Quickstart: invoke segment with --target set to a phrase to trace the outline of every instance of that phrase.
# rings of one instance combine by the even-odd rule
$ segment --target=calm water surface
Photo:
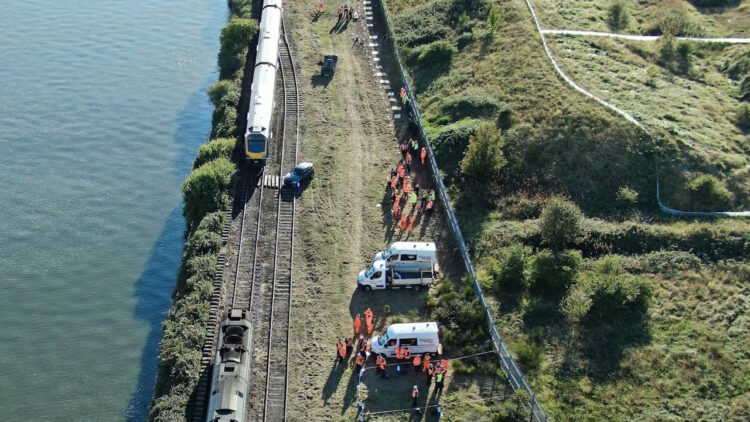
[[[179,188],[199,144],[206,140],[210,129],[211,107],[204,91],[216,77],[215,67],[219,30],[227,18],[226,0],[0,0],[0,420],[102,421],[144,418],[153,388],[161,320],[168,308],[182,245],[183,223]]]

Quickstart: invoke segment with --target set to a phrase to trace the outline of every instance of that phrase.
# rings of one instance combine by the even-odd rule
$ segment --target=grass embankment
[[[746,203],[746,176],[723,175],[710,167],[735,170],[745,160],[741,138],[720,113],[735,114],[738,103],[730,98],[738,82],[725,82],[723,91],[704,81],[719,127],[707,128],[709,118],[697,123],[694,135],[715,148],[710,158],[698,155],[672,137],[656,135],[656,143],[629,124],[573,90],[558,79],[547,58],[523,0],[493,2],[448,0],[408,1],[389,0],[397,38],[413,80],[420,107],[465,234],[482,277],[494,297],[500,330],[508,339],[545,407],[556,420],[686,419],[747,419],[749,357],[742,347],[748,340],[746,309],[748,300],[748,224],[742,221],[712,220],[682,222],[656,214],[655,193],[656,174],[661,174],[662,186],[676,203],[702,209]],[[569,197],[592,218],[580,220],[581,231],[562,247],[554,248],[545,241],[539,218],[549,196],[561,193]],[[694,54],[693,70],[711,67],[698,54],[715,63],[704,77],[714,80],[726,65],[711,54],[732,54],[733,48],[710,50]],[[661,67],[680,78],[679,45],[673,45],[677,54]],[[724,320],[704,318],[711,309],[718,309]],[[718,140],[712,134],[726,130],[735,138]],[[619,258],[603,258],[610,254],[627,255]]]
[[[668,21],[684,25],[683,35],[693,36],[722,37],[732,36],[741,37],[750,36],[748,25],[750,21],[750,0],[605,0],[601,1],[579,0],[531,0],[544,28],[589,30],[607,32],[614,31],[623,33],[644,34],[661,34],[663,22]]]
[[[154,397],[148,417],[148,421],[181,421],[191,419],[196,386],[200,375],[200,363],[209,313],[209,303],[213,293],[213,279],[217,257],[221,248],[221,232],[225,222],[224,210],[229,206],[231,192],[238,166],[232,162],[238,134],[238,113],[243,70],[248,48],[257,31],[257,23],[250,19],[250,7],[244,0],[232,0],[230,4],[232,15],[230,22],[222,29],[219,58],[220,80],[210,88],[209,95],[216,108],[213,115],[211,138],[207,144],[201,146],[194,161],[192,171],[183,183],[184,205],[183,212],[187,222],[186,242],[173,296],[173,303],[163,324],[163,336],[159,348],[159,365]]]
[[[400,156],[392,139],[394,130],[389,103],[373,76],[368,50],[354,39],[368,40],[363,22],[351,22],[342,30],[331,30],[336,21],[334,9],[314,19],[315,3],[287,3],[285,11],[301,73],[302,129],[299,160],[315,162],[316,176],[303,193],[298,206],[290,357],[289,402],[289,420],[350,420],[355,418],[357,405],[356,376],[351,358],[346,365],[335,365],[335,342],[353,334],[352,318],[370,306],[375,314],[375,331],[383,331],[390,323],[438,319],[442,323],[447,356],[457,356],[469,350],[486,350],[489,346],[486,324],[473,294],[453,293],[452,281],[460,278],[454,267],[459,265],[453,249],[452,237],[440,213],[436,212],[426,225],[418,225],[408,239],[437,240],[440,253],[439,260],[447,276],[431,292],[395,291],[365,292],[356,289],[356,276],[371,260],[375,253],[397,240],[407,238],[395,229],[384,196],[383,186]],[[476,376],[451,369],[442,398],[447,420],[487,420],[498,411],[499,405],[484,398],[502,393],[505,385],[494,375],[486,375],[497,370],[492,364],[477,370],[476,362],[467,362],[466,371],[476,371]],[[368,411],[382,411],[409,407],[411,386],[416,382],[422,387],[422,403],[435,401],[435,396],[424,389],[424,377],[412,375],[381,382],[371,370],[364,378],[361,394]],[[319,59],[332,52],[339,56],[337,71],[331,79],[320,77]],[[376,420],[405,420],[407,413],[391,413],[372,418]],[[445,300],[437,301],[438,291]],[[362,13],[361,4],[354,4]]]

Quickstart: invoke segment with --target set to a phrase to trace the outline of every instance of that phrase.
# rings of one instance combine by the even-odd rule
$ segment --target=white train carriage
[[[245,146],[246,158],[251,161],[264,164],[269,157],[270,143],[272,137],[271,124],[274,106],[274,98],[279,42],[281,34],[282,0],[265,0],[263,3],[256,57],[247,122],[247,128],[245,134]]]
[[[249,320],[249,311],[241,309],[230,309],[220,327],[219,342],[213,365],[211,391],[206,422],[244,422],[247,407],[250,378],[250,366],[252,362],[252,326]]]

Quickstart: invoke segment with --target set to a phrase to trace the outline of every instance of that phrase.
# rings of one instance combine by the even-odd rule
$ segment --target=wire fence
[[[387,9],[384,0],[377,0],[376,4],[380,6],[380,11],[388,33],[387,43],[397,61],[398,66],[411,107],[422,139],[427,152],[435,183],[452,230],[454,234],[466,268],[472,279],[474,289],[484,309],[489,326],[492,339],[498,352],[498,360],[501,368],[508,379],[514,391],[520,389],[529,395],[529,402],[525,404],[536,421],[547,421],[548,417],[522,373],[519,369],[497,329],[478,280],[467,248],[441,177],[431,144],[424,128],[414,95],[407,77],[407,72],[395,42],[394,34]]]

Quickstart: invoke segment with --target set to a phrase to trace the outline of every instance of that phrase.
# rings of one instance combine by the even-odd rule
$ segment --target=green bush
[[[540,367],[543,355],[543,347],[539,344],[532,342],[525,342],[521,341],[510,345],[511,349],[516,355],[520,364],[522,365],[524,369],[530,370],[534,370]]]
[[[570,250],[554,253],[549,250],[542,250],[532,257],[530,262],[529,281],[531,290],[537,293],[553,295],[560,295],[565,293],[568,289],[576,280],[580,264],[582,260],[582,256],[580,252],[575,250]]]
[[[468,354],[475,353],[478,348],[487,346],[491,343],[485,313],[473,289],[472,280],[466,275],[457,286],[450,282],[440,283],[438,288],[432,292],[427,301],[427,306],[430,312],[430,317],[439,322],[441,329],[441,339],[446,348],[460,354]]]
[[[212,161],[219,158],[231,159],[236,145],[235,139],[229,138],[218,138],[210,141],[209,143],[201,145],[195,158],[193,164],[193,169],[196,169],[208,162]]]
[[[432,66],[437,65],[442,66],[446,66],[450,64],[454,56],[457,52],[457,49],[450,43],[446,41],[435,41],[426,46],[422,49],[418,59],[418,64],[422,66]]]
[[[221,246],[221,238],[218,234],[202,230],[196,230],[188,240],[185,247],[185,252],[190,256],[194,256],[218,253]]]
[[[746,132],[750,130],[750,104],[745,103],[741,104],[736,117],[736,124],[741,130]],[[746,78],[746,80],[750,81],[750,78]],[[747,84],[750,86],[750,83]]]
[[[481,90],[472,89],[450,97],[445,101],[441,108],[442,113],[448,116],[454,120],[459,120],[465,117],[487,117],[495,115],[498,110],[503,106],[507,107],[491,95]]]
[[[608,321],[613,316],[620,315],[634,311],[643,311],[647,308],[653,292],[653,284],[645,277],[625,273],[616,260],[608,260],[600,265],[595,271],[586,274],[582,277],[581,284],[591,298],[591,314],[604,321]]]
[[[182,188],[184,196],[184,206],[183,213],[190,227],[194,227],[207,214],[225,208],[229,203],[228,189],[236,171],[234,164],[225,158],[220,158],[205,164],[191,172],[183,183]]]
[[[513,291],[522,289],[525,285],[525,272],[526,262],[530,253],[530,248],[519,245],[513,245],[500,251],[498,259],[491,262],[488,269],[492,278],[494,288],[499,291],[504,290],[509,290]]]
[[[258,32],[258,25],[254,20],[241,18],[233,18],[221,31],[220,41],[221,45],[218,57],[218,61],[220,72],[220,79],[229,79],[244,66],[244,57],[252,40]]]
[[[470,138],[474,136],[477,132],[479,125],[476,121],[470,120],[465,120],[443,128],[431,141],[432,146],[436,159],[440,164],[441,171],[445,173],[446,179],[449,183],[459,175],[460,163],[465,154],[469,144]]]
[[[438,0],[412,9],[395,17],[394,22],[394,29],[397,45],[413,47],[429,43],[447,38],[452,32],[450,25],[450,11],[452,4],[451,0]]]
[[[588,313],[592,305],[592,301],[591,297],[587,291],[576,284],[568,292],[561,302],[560,310],[570,324],[579,324]]]
[[[688,198],[689,204],[696,210],[705,210],[709,211],[716,210],[725,210],[730,206],[733,200],[733,195],[726,187],[724,183],[713,175],[703,174],[688,182],[685,188]]]
[[[576,242],[583,232],[583,215],[577,205],[564,198],[558,197],[553,197],[548,200],[543,209],[539,221],[541,234],[543,243],[547,245],[555,251],[559,251],[563,249],[567,246]]]
[[[690,252],[680,251],[657,251],[633,258],[633,263],[627,266],[628,271],[632,273],[641,273],[664,274],[670,275],[680,271],[700,272],[702,265],[702,261]]]
[[[237,110],[236,106],[226,104],[215,109],[213,115],[213,124],[212,137],[216,138],[217,137],[223,138],[230,137],[234,138],[237,134]]]
[[[239,103],[241,91],[239,86],[235,81],[229,80],[219,80],[209,87],[208,92],[209,97],[215,107],[219,107],[227,104],[231,104],[235,106]]]
[[[626,28],[629,23],[629,18],[624,1],[620,0],[615,0],[610,6],[608,16],[608,22],[612,29],[616,30],[620,30]]]
[[[470,138],[469,145],[465,155],[461,162],[461,173],[464,178],[476,184],[487,186],[496,184],[499,180],[501,173],[506,162],[502,149],[504,141],[503,137],[501,133],[494,124],[484,124],[479,127],[476,134]]]
[[[638,192],[626,186],[619,188],[616,194],[616,200],[620,208],[631,208],[636,206],[638,201]]]

